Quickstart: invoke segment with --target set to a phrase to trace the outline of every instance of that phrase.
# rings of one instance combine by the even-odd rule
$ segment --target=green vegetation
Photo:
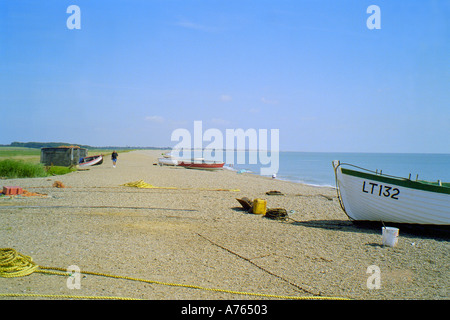
[[[111,146],[97,147],[72,143],[62,142],[13,142],[8,145],[0,145],[0,148],[5,147],[10,147],[29,148],[38,149],[46,147],[74,146],[76,146],[90,150],[113,150],[122,151],[136,149],[145,149],[156,150],[165,149],[169,150],[172,148],[166,147],[137,147],[129,146],[125,147],[115,146]]]
[[[13,147],[22,147],[39,149],[42,148],[47,147],[52,148],[50,147],[69,146],[78,146],[82,148],[91,148],[90,146],[84,145],[75,144],[60,142],[13,142],[8,146]]]
[[[40,158],[41,150],[39,149],[24,147],[20,147],[0,146],[0,177],[5,178],[19,178],[40,177],[44,177],[52,175],[60,175],[75,171],[75,168],[70,168],[57,166],[45,167],[40,162]]]
[[[51,147],[65,145],[71,145],[73,144],[61,143],[21,143],[15,142],[8,146],[0,145],[0,178],[19,178],[44,177],[54,175],[63,175],[77,170],[76,167],[71,167],[53,166],[47,167],[40,163],[40,158],[41,152],[40,147]],[[121,153],[128,152],[136,149],[126,148],[103,147],[105,148],[92,148],[88,149],[89,155],[103,154],[105,158],[109,157],[114,149]]]
[[[31,148],[19,147],[0,147],[0,156],[8,156],[27,155],[40,155],[41,152],[40,149]]]
[[[76,167],[50,166],[47,167],[40,163],[40,158],[41,150],[35,148],[12,146],[0,146],[0,178],[6,178],[10,179],[17,178],[44,177],[54,175],[63,175],[77,170]],[[89,155],[103,154],[106,158],[110,155],[114,149],[98,148],[88,150]],[[132,149],[121,150],[117,149],[120,153],[131,151]]]
[[[4,159],[6,160],[0,160],[0,177],[5,178],[25,178],[44,177],[54,175],[61,175],[76,171],[76,168],[72,167],[68,167],[56,166],[44,167],[41,163],[36,163],[26,162],[22,160]]]
[[[45,167],[45,169],[48,175],[63,175],[68,173],[73,172],[77,170],[76,168],[71,166],[72,167],[55,166],[51,166],[49,167]]]
[[[19,160],[6,159],[0,161],[0,177],[11,178],[21,178],[38,177],[42,177],[49,176],[43,165],[26,162]]]
[[[40,149],[29,148],[19,147],[0,147],[0,160],[9,159],[24,160],[36,162],[38,163],[40,159],[40,153],[41,153]]]

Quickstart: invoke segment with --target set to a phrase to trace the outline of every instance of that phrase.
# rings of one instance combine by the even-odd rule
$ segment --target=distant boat
[[[222,168],[224,164],[223,162],[219,162],[207,160],[203,158],[182,159],[166,154],[164,154],[162,158],[158,158],[159,165],[172,166],[178,166],[187,168],[202,169],[218,169]]]
[[[178,165],[186,168],[195,169],[200,169],[213,170],[222,169],[224,165],[224,162],[215,161],[199,159],[194,159],[192,160],[179,160],[179,161]]]
[[[158,161],[159,165],[176,166],[179,164],[179,160],[178,160],[174,158],[168,157],[164,157],[162,158],[158,158]]]
[[[101,155],[94,155],[96,156],[92,156],[81,158],[78,165],[80,166],[78,167],[86,167],[90,166],[99,165],[103,163],[103,156]]]
[[[377,221],[408,224],[435,225],[446,226],[450,225],[450,183],[418,181],[414,181],[406,178],[395,177],[361,168],[334,160],[333,165],[336,178],[336,187],[341,207],[350,219],[356,221]]]

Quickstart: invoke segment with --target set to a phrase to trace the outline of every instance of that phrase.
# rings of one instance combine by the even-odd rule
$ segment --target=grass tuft
[[[68,173],[73,172],[77,170],[74,166],[67,167],[61,166],[51,166],[49,167],[45,167],[45,169],[48,175],[63,175]]]
[[[50,166],[46,167],[39,163],[32,163],[21,160],[4,159],[6,160],[0,160],[0,177],[5,178],[11,179],[16,178],[28,178],[43,177],[67,174],[71,172],[76,171],[76,167]]]
[[[5,159],[0,161],[0,177],[9,178],[27,178],[40,177],[44,177],[49,176],[43,165],[39,164],[31,163],[20,160]]]

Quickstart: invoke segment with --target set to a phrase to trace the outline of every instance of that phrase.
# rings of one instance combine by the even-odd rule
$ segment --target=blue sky
[[[62,0],[44,1],[0,0],[0,145],[16,141],[60,141],[98,146],[174,146],[170,135],[177,127],[192,130],[195,119],[203,121],[203,128],[232,129],[279,129],[281,151],[398,152],[450,153],[449,24],[450,6],[448,1],[384,1],[226,0],[156,0],[98,1]],[[373,3],[381,9],[381,29],[367,29],[366,20],[371,16],[365,11]],[[65,11],[73,3],[81,9],[81,29],[68,29],[66,23],[71,14]]]

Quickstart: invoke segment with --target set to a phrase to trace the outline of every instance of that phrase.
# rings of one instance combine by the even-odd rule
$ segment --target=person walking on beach
[[[112,162],[113,162],[113,166],[115,169],[117,160],[118,154],[115,150],[114,150],[111,156]]]

